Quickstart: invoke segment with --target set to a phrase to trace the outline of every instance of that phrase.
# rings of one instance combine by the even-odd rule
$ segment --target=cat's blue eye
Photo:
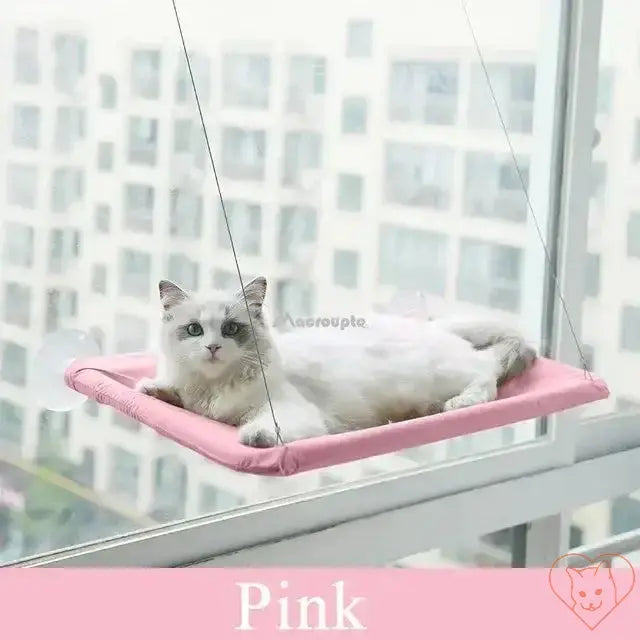
[[[193,322],[189,324],[186,329],[189,335],[194,337],[203,335],[203,331],[202,326],[198,323]]]

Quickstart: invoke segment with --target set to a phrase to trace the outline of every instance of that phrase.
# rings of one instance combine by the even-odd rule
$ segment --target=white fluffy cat
[[[268,282],[260,276],[245,286],[246,300],[241,290],[225,304],[199,300],[166,279],[158,284],[163,309],[162,344],[156,380],[142,379],[137,389],[204,416],[237,426],[241,443],[259,448],[276,445],[276,431],[256,348],[257,343],[273,409],[284,442],[331,433],[364,428],[465,407],[495,400],[499,384],[525,370],[537,356],[518,332],[497,322],[473,320],[422,320],[390,316],[375,316],[363,327],[342,330],[335,328],[307,328],[281,333],[272,330],[262,309]]]

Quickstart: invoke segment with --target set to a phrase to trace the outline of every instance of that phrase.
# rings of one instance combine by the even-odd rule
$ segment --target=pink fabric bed
[[[606,398],[610,394],[606,385],[600,378],[589,379],[584,371],[547,359],[538,359],[532,369],[502,387],[498,401],[442,414],[348,433],[312,438],[269,449],[256,449],[239,444],[235,428],[197,415],[136,392],[132,388],[140,377],[153,377],[155,370],[155,359],[149,355],[125,355],[76,361],[66,370],[65,379],[68,386],[153,428],[160,434],[196,451],[215,462],[242,472],[263,475],[288,475],[392,452],[538,417]]]

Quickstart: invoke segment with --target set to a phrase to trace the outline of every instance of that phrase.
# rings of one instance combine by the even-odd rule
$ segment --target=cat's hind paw
[[[183,404],[179,394],[176,389],[160,382],[149,378],[144,378],[139,380],[135,387],[135,390],[145,395],[147,395],[177,407],[183,408]]]

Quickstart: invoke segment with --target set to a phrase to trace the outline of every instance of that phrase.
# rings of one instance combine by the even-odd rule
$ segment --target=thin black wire
[[[483,55],[469,14],[466,0],[461,0],[462,7],[487,84],[510,152],[527,205],[533,220],[549,266],[557,294],[560,301],[572,336],[579,354],[585,372],[593,382],[593,377],[588,368],[587,362],[568,310],[555,267],[533,208],[525,181],[522,174],[512,142],[493,87],[485,60]]]
[[[275,428],[277,442],[284,445],[276,418],[269,390],[262,360],[258,346],[258,342],[251,316],[239,265],[236,251],[232,236],[222,192],[215,164],[204,117],[185,39],[179,14],[175,0],[171,0],[182,45],[185,58],[187,65],[201,123],[211,165],[228,233],[234,260],[239,278],[251,329],[254,340],[267,398]]]

